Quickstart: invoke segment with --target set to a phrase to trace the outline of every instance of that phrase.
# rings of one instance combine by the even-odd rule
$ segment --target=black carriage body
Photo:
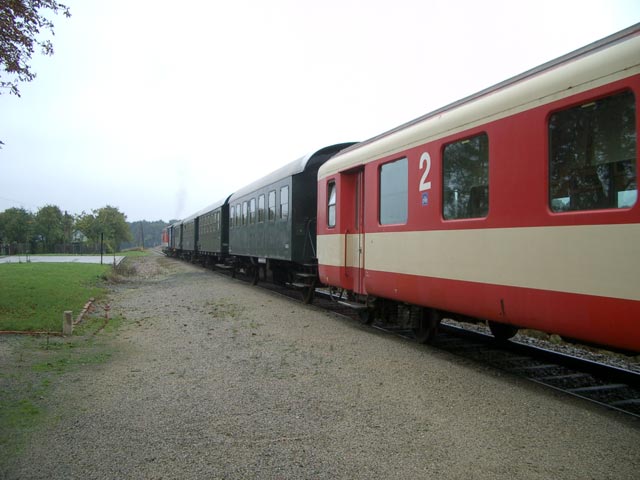
[[[183,253],[197,253],[196,247],[198,239],[197,237],[198,231],[198,217],[192,216],[187,218],[182,221],[182,248]]]
[[[197,227],[196,234],[197,240],[196,244],[198,253],[205,256],[223,257],[228,253],[229,239],[229,198],[211,205],[196,214]]]
[[[353,143],[345,143],[326,147],[288,164],[276,171],[233,194],[229,199],[229,254],[238,257],[247,257],[296,263],[301,265],[312,262],[316,257],[317,172],[319,167],[331,157]]]

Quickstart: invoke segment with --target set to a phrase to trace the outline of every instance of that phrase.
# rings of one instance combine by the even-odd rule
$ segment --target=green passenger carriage
[[[353,143],[344,143],[325,147],[290,163],[229,196],[229,253],[233,258],[237,267],[254,274],[254,281],[258,280],[259,271],[263,270],[265,274],[270,270],[274,280],[279,282],[292,281],[295,275],[314,268],[316,260],[316,225],[317,173],[320,166],[331,157]]]

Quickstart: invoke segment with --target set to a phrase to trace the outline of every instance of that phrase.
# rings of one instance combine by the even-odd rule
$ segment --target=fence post
[[[67,336],[68,335],[72,335],[73,329],[72,311],[66,311],[64,312],[63,321],[63,335]]]

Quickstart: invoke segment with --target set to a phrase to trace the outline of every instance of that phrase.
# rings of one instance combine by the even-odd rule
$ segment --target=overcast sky
[[[363,140],[597,40],[640,21],[640,0],[435,1],[423,0],[256,0],[179,2],[164,0],[61,0],[71,8],[72,18],[55,17],[54,57],[36,56],[31,63],[38,78],[21,86],[22,98],[0,94],[0,139],[6,144],[0,151],[0,210],[18,206],[33,211],[50,203],[75,214],[109,205],[118,207],[132,221],[183,218],[298,157],[329,144]]]

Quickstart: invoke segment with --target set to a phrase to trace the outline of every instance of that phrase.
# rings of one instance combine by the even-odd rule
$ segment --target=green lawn
[[[0,264],[0,330],[39,331],[58,332],[62,330],[63,311],[70,310],[76,316],[90,297],[99,298],[104,295],[104,290],[101,286],[102,278],[110,269],[110,265],[102,265],[67,263],[26,263],[18,264]]]

